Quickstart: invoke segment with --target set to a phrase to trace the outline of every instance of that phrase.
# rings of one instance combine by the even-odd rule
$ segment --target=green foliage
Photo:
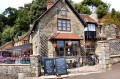
[[[29,30],[29,24],[34,22],[32,21],[35,20],[46,10],[46,6],[45,1],[47,0],[33,0],[33,2],[28,4],[25,4],[24,7],[19,7],[19,9],[18,10],[14,8],[10,7],[6,8],[4,12],[2,13],[4,14],[0,14],[0,45],[12,40],[15,38],[16,38],[21,35],[25,33]]]
[[[103,6],[107,7],[107,4],[106,4],[100,0],[83,0],[82,3],[84,5],[89,5],[89,6],[93,5],[97,7],[100,5],[105,5]]]
[[[5,10],[3,13],[8,19],[8,23],[7,24],[11,26],[13,26],[15,23],[15,21],[17,17],[17,9],[9,7],[6,9]]]
[[[100,18],[100,22],[104,23],[104,25],[114,24],[119,27],[120,27],[120,12],[119,11],[114,11],[114,10],[110,13],[108,12],[101,20]],[[113,13],[115,12],[115,14]],[[113,16],[113,14],[114,14],[114,15]]]
[[[91,14],[91,12],[89,8],[88,7],[88,6],[83,5],[79,13],[86,14]]]
[[[98,18],[102,18],[103,16],[107,14],[107,8],[102,5],[99,5],[96,12],[97,12],[98,16]]]
[[[112,8],[112,12],[111,10],[112,16],[115,16],[116,12],[114,8]]]
[[[12,36],[13,34],[12,35],[13,30],[10,26],[6,26],[6,29],[5,27],[2,33],[1,32],[2,36],[1,34],[2,39],[1,37],[2,44],[6,42],[7,41],[11,41]]]
[[[105,14],[106,15],[109,8],[109,5],[105,3],[101,0],[83,0],[82,3],[83,5],[94,6],[97,8],[96,13],[98,14],[98,18],[102,18]]]
[[[75,8],[78,13],[85,14],[91,14],[92,13],[87,5],[82,5],[81,3],[75,4],[74,3],[72,4],[74,8]]]
[[[29,19],[30,17],[30,22],[34,22],[32,21],[35,20],[45,11],[46,11],[46,0],[34,0],[32,3],[31,7],[30,8],[29,15],[30,15]]]

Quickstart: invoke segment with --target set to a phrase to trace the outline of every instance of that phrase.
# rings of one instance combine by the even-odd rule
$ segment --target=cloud
[[[33,1],[31,0],[0,0],[0,13],[4,11],[5,9],[9,7],[18,8],[20,6],[24,6],[25,3],[29,3]]]

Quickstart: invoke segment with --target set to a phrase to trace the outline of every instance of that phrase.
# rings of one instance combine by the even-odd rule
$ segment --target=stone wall
[[[12,78],[6,78],[9,79],[14,79],[14,78],[11,77],[15,77],[15,79],[17,78],[20,76],[21,77],[25,76],[28,77],[39,77],[41,74],[41,70],[40,59],[39,61],[40,57],[39,55],[31,55],[30,58],[31,64],[0,64],[0,75],[8,75]],[[1,76],[0,78],[1,79]]]
[[[120,55],[114,55],[110,56],[110,64],[115,64],[120,62]]]
[[[99,62],[99,67],[100,71],[105,71],[109,69],[110,68],[110,64],[109,61],[110,63],[109,59],[110,61],[109,50],[109,44],[107,40],[103,41],[99,41],[97,42],[96,55],[98,56]]]
[[[27,73],[31,72],[31,69],[30,64],[23,64],[25,65],[21,64],[0,64],[0,74],[8,74],[14,76],[18,76],[18,73]]]

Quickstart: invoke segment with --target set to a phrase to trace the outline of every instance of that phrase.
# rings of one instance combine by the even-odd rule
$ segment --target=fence
[[[120,39],[116,39],[112,40],[109,40],[109,49],[110,55],[120,55]]]

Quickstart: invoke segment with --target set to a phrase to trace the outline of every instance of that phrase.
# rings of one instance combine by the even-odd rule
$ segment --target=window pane
[[[63,27],[66,27],[66,24],[63,24]]]
[[[70,24],[67,24],[67,27],[70,27]]]
[[[95,31],[95,24],[88,24],[88,30],[91,31]]]
[[[58,20],[58,23],[61,23],[61,20]]]
[[[67,31],[70,31],[70,28],[67,28]]]
[[[64,41],[57,41],[57,45],[60,47],[64,46]]]
[[[68,24],[70,24],[70,21],[67,21]]]
[[[58,27],[58,30],[62,30],[62,28],[60,27]]]
[[[66,23],[66,21],[64,20],[61,22]]]
[[[61,23],[58,23],[58,26],[61,26]]]
[[[63,30],[66,30],[66,27],[63,27]]]
[[[57,56],[64,56],[64,41],[57,41]]]

